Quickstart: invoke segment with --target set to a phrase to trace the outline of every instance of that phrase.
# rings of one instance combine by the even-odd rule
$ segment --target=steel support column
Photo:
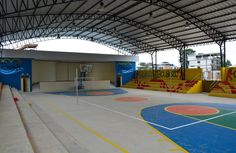
[[[186,65],[187,61],[185,60],[187,60],[186,51],[185,52],[186,46],[184,45],[179,49],[180,61],[180,70],[181,76],[179,77],[183,80],[185,80],[185,70],[187,66]]]
[[[155,70],[157,70],[157,51],[155,51]]]
[[[155,72],[154,67],[154,62],[153,55],[154,57],[154,52],[152,52],[150,53],[151,57],[152,69],[152,77],[154,80],[154,70]]]
[[[2,58],[3,46],[2,42],[2,38],[0,34],[0,58]]]
[[[226,39],[224,38],[220,44],[219,46],[220,48],[220,53],[221,67],[225,67],[226,65]]]

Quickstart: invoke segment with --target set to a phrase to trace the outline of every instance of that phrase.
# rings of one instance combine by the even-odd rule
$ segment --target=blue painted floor
[[[151,125],[155,128],[160,131],[172,140],[178,144],[191,153],[236,153],[236,130],[226,128],[205,122],[181,128],[174,130],[170,130],[155,126]],[[189,105],[208,106],[227,110],[236,111],[236,105],[230,104],[203,103],[180,103],[178,104],[167,104],[150,107],[143,109],[141,113],[142,117],[147,121],[162,125],[169,128],[173,128],[179,126],[191,123],[198,121],[184,116],[171,113],[164,110],[165,107],[173,105]],[[236,123],[236,118],[235,121]]]
[[[109,96],[107,95],[93,95],[87,93],[91,92],[110,92],[114,93],[111,95],[122,94],[129,93],[126,90],[118,88],[113,88],[115,89],[109,89],[93,90],[87,90],[85,89],[79,90],[79,96]],[[49,94],[54,94],[63,95],[72,96],[76,96],[76,92],[74,91],[66,91],[64,92],[46,92]]]

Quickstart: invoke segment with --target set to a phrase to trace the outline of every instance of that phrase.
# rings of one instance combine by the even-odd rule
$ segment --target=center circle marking
[[[86,92],[87,95],[113,95],[113,92],[99,91],[92,91],[90,92]]]
[[[207,115],[213,115],[219,113],[219,110],[217,108],[205,106],[191,105],[174,105],[166,107],[165,106],[165,110],[171,113],[182,115],[190,115],[194,116]]]
[[[119,97],[114,99],[117,101],[124,102],[142,102],[147,100],[147,98],[141,97]]]

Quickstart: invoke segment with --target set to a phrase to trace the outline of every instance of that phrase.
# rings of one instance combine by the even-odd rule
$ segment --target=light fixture
[[[145,38],[149,38],[150,36],[150,32],[146,32],[145,37]]]
[[[148,18],[149,21],[153,20],[153,12],[150,12]],[[152,0],[150,0],[149,3],[150,3],[150,7],[149,10],[152,10]]]
[[[102,0],[100,3],[100,5],[98,11],[100,12],[104,12],[105,10],[104,4]]]
[[[60,39],[60,36],[61,35],[57,34],[57,39]]]
[[[188,29],[190,28],[190,23],[188,22],[185,23],[185,28]]]
[[[113,28],[113,33],[111,34],[116,35],[117,31],[116,27]]]
[[[148,18],[149,21],[153,20],[153,14],[154,13],[150,12]]]

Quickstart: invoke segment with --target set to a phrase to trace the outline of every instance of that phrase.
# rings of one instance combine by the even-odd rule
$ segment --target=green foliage
[[[228,67],[232,66],[232,64],[230,60],[226,60],[225,66]]]
[[[190,48],[188,48],[184,50],[186,53],[186,61],[187,69],[189,66],[188,55],[189,55],[196,52],[196,51]],[[180,59],[179,60],[180,62]]]
[[[196,52],[196,51],[190,48],[186,49],[185,50],[187,56],[191,54]]]

